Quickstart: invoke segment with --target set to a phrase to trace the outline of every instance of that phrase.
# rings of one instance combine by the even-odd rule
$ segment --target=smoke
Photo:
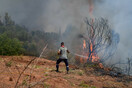
[[[114,1],[112,0],[108,1],[110,0],[106,0],[103,4],[99,6],[99,4],[94,5],[97,6],[94,14],[95,14],[96,17],[104,17],[108,18],[110,23],[112,27],[120,36],[120,40],[117,50],[116,57],[117,59],[122,58],[120,59],[125,60],[128,56],[129,58],[131,54],[132,55],[131,51],[132,49],[132,40],[130,39],[132,31],[132,24],[131,26],[132,18],[132,8],[130,3],[132,3],[132,1],[130,0],[114,0]]]
[[[47,3],[48,3],[48,0],[1,0],[0,3],[0,15],[4,16],[5,12],[8,12],[9,14],[16,23],[19,24],[23,25],[31,29],[40,29],[44,26],[43,23],[43,15],[45,11]]]
[[[93,17],[97,18],[101,17],[106,18],[108,19],[114,31],[120,35],[120,40],[119,44],[117,48],[116,55],[123,59],[123,60],[130,55],[132,55],[131,50],[132,52],[132,38],[131,40],[132,27],[131,22],[132,24],[132,8],[131,6],[132,0],[1,0],[0,3],[0,15],[4,15],[5,11],[6,13],[7,11],[14,21],[19,24],[24,25],[30,29],[41,29],[50,32],[58,32],[60,28],[62,32],[65,32],[69,25],[71,25],[76,28],[78,32],[79,32],[85,17],[90,17],[89,9],[92,10],[93,10]],[[72,36],[68,39],[70,40],[70,39]]]
[[[88,0],[89,6],[89,12],[91,18],[92,16],[94,5],[93,4],[93,0]]]

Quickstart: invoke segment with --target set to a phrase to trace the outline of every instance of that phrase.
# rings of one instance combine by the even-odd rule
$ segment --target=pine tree
[[[4,22],[5,20],[5,26],[10,26],[15,24],[14,21],[13,22],[10,16],[9,16],[7,12],[6,11],[5,15],[4,19],[5,18]]]

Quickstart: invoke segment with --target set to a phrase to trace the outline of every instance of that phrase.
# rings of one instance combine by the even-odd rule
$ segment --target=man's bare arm
[[[68,49],[67,52],[68,53],[70,53]]]
[[[60,51],[58,51],[58,55],[60,55]]]

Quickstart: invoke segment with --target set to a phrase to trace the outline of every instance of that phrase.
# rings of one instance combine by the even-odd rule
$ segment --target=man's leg
[[[56,70],[58,73],[59,69],[59,64],[62,60],[59,58],[56,63]]]
[[[65,59],[64,60],[66,66],[67,74],[69,70],[68,61],[69,60]]]

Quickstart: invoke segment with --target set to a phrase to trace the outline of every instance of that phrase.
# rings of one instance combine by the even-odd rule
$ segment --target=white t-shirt
[[[65,47],[60,47],[59,49],[60,55],[60,59],[67,59],[67,48]]]

